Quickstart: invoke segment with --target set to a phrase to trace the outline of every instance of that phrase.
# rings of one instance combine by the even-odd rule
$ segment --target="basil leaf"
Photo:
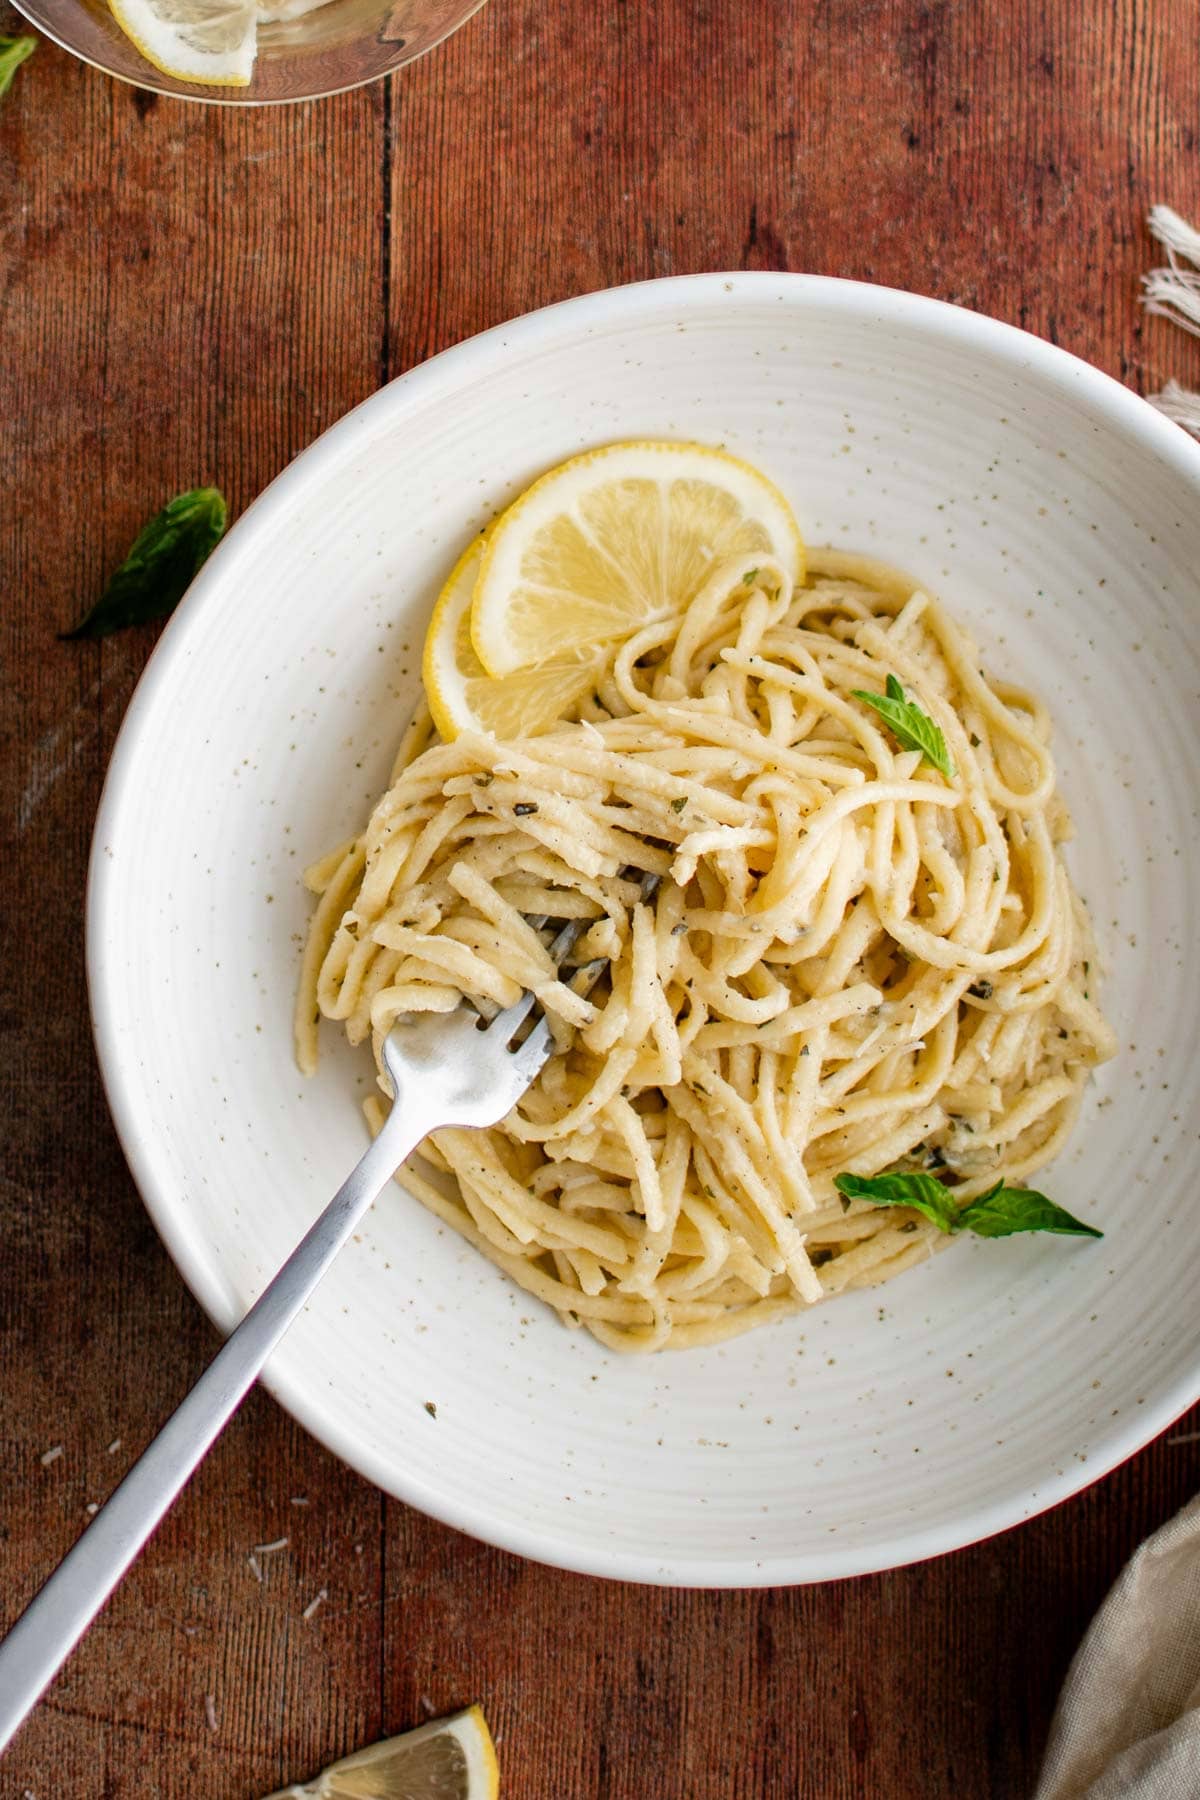
[[[126,627],[163,618],[173,610],[226,529],[226,507],[222,495],[214,488],[201,488],[177,496],[142,529],[99,601],[64,638],[100,639]]]
[[[913,701],[906,699],[902,685],[892,673],[886,678],[886,695],[880,695],[861,690],[852,690],[852,695],[872,707],[887,723],[904,748],[919,750],[928,761],[948,779],[953,779],[954,770],[942,731]]]
[[[984,1238],[997,1238],[1025,1231],[1103,1237],[1103,1232],[1080,1221],[1035,1190],[1007,1186],[1003,1179],[962,1209],[955,1205],[952,1192],[931,1175],[918,1172],[884,1174],[866,1179],[846,1172],[835,1176],[834,1186],[844,1198],[865,1200],[876,1206],[899,1205],[919,1211],[945,1233],[969,1230]]]
[[[968,1229],[983,1237],[996,1238],[1023,1232],[1041,1232],[1102,1237],[1101,1231],[1080,1221],[1038,1191],[1009,1187],[1002,1181],[963,1208],[959,1216],[959,1229]]]
[[[844,1172],[835,1177],[834,1186],[844,1198],[866,1200],[877,1206],[899,1205],[915,1209],[933,1222],[941,1230],[948,1233],[956,1229],[959,1212],[944,1184],[928,1174],[913,1172],[909,1173],[885,1173],[868,1179]]]
[[[32,34],[13,37],[0,35],[0,99],[8,92],[19,66],[33,54],[39,41]]]

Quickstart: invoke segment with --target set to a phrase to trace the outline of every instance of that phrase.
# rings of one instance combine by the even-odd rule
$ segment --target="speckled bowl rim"
[[[156,646],[130,703],[109,766],[95,827],[86,898],[87,974],[95,1040],[107,1097],[126,1158],[153,1222],[186,1283],[215,1324],[227,1333],[238,1318],[200,1253],[187,1219],[162,1179],[137,1084],[123,1067],[114,1025],[114,993],[103,950],[118,889],[101,846],[114,834],[127,789],[135,778],[139,738],[154,697],[204,627],[207,601],[238,576],[239,563],[259,533],[276,529],[294,509],[314,499],[330,470],[377,436],[381,426],[397,426],[411,406],[428,404],[446,383],[479,382],[507,358],[586,339],[591,332],[682,315],[692,308],[771,300],[802,311],[808,304],[878,325],[912,327],[1037,378],[1061,394],[1084,397],[1131,451],[1157,455],[1193,486],[1200,506],[1200,449],[1180,428],[1119,382],[1061,348],[989,316],[901,290],[829,277],[758,272],[730,272],[674,277],[603,290],[544,308],[465,340],[389,383],[324,433],[279,475],[232,528],[190,589]],[[721,1560],[674,1558],[667,1547],[653,1557],[593,1544],[585,1550],[573,1539],[496,1522],[484,1497],[463,1494],[452,1500],[415,1478],[399,1482],[382,1457],[347,1433],[337,1413],[306,1383],[267,1367],[263,1385],[325,1446],[381,1489],[472,1536],[532,1560],[590,1575],[665,1585],[715,1588],[787,1585],[848,1577],[900,1567],[976,1543],[1068,1500],[1126,1461],[1178,1419],[1200,1396],[1200,1360],[1194,1369],[1168,1384],[1107,1438],[1104,1451],[1043,1481],[951,1517],[938,1527],[915,1529],[871,1550],[838,1547],[761,1562],[743,1554]]]

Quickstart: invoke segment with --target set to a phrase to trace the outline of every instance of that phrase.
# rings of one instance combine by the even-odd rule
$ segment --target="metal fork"
[[[367,1210],[400,1165],[432,1130],[447,1126],[484,1127],[499,1123],[535,1079],[553,1048],[548,1022],[541,1016],[518,1045],[515,1041],[536,1003],[529,991],[489,1022],[465,1005],[450,1014],[398,1019],[383,1043],[383,1063],[395,1097],[391,1111],[372,1145],[224,1345],[214,1361],[107,1501],[0,1645],[0,1747],[2,1751],[111,1594],[261,1372],[263,1366]],[[584,928],[583,920],[564,925],[549,950],[560,965]]]

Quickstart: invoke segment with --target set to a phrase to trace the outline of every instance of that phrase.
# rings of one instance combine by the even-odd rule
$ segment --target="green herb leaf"
[[[906,699],[902,685],[894,675],[888,674],[886,682],[886,695],[881,695],[854,689],[852,695],[872,707],[887,723],[904,748],[917,750],[948,779],[953,779],[954,770],[942,731],[913,701]]]
[[[898,1205],[913,1208],[932,1221],[941,1230],[948,1233],[954,1231],[959,1214],[948,1190],[943,1183],[928,1174],[913,1172],[909,1173],[887,1173],[867,1178],[844,1172],[835,1177],[834,1186],[844,1198],[865,1200],[877,1206]]]
[[[37,47],[38,39],[32,35],[23,35],[15,37],[0,35],[0,99],[8,92],[19,66],[33,54]]]
[[[100,639],[128,626],[149,622],[170,615],[226,528],[226,507],[222,495],[213,488],[201,488],[176,496],[138,535],[120,568],[115,573],[100,600],[71,631],[61,634],[66,638]]]
[[[1102,1238],[1102,1231],[1080,1221],[1039,1192],[1028,1189],[1007,1187],[1002,1181],[969,1204],[960,1214],[960,1226],[988,1239],[1023,1232],[1042,1232]]]
[[[1037,1191],[1007,1186],[1003,1180],[963,1208],[956,1207],[951,1191],[931,1175],[918,1172],[886,1173],[869,1179],[844,1172],[835,1177],[834,1186],[845,1199],[861,1199],[878,1206],[900,1205],[919,1211],[946,1234],[967,1230],[986,1238],[1002,1237],[1025,1231],[1102,1237],[1104,1233],[1078,1220]]]

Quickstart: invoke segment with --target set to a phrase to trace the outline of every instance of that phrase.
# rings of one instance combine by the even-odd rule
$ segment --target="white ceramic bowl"
[[[790,495],[806,535],[891,558],[939,590],[979,633],[989,665],[1037,688],[1055,709],[1063,782],[1080,824],[1074,864],[1114,971],[1104,991],[1123,1051],[1097,1082],[1072,1149],[1044,1185],[1107,1229],[1103,1244],[1041,1239],[965,1243],[883,1290],[854,1295],[719,1348],[631,1360],[568,1332],[397,1189],[388,1192],[270,1365],[269,1387],[314,1434],[387,1491],[477,1536],[541,1560],[626,1579],[710,1585],[778,1584],[859,1573],[943,1552],[1017,1522],[1074,1492],[1138,1449],[1200,1393],[1197,982],[1189,899],[1195,893],[1200,450],[1132,393],[1060,351],[992,320],[893,291],[806,277],[757,274],[669,280],[574,300],[473,339],[395,382],[330,431],[277,480],[221,545],[170,625],[135,696],[116,751],[97,826],[89,907],[90,973],[99,1052],[122,1140],[151,1214],[196,1297],[229,1328],[365,1146],[358,1104],[372,1070],[328,1029],[321,1073],[307,1084],[292,1065],[290,1013],[306,907],[301,868],[357,825],[380,788],[417,687],[421,633],[437,585],[469,535],[537,472],[573,451],[619,437],[672,434],[729,445],[765,468]]]

